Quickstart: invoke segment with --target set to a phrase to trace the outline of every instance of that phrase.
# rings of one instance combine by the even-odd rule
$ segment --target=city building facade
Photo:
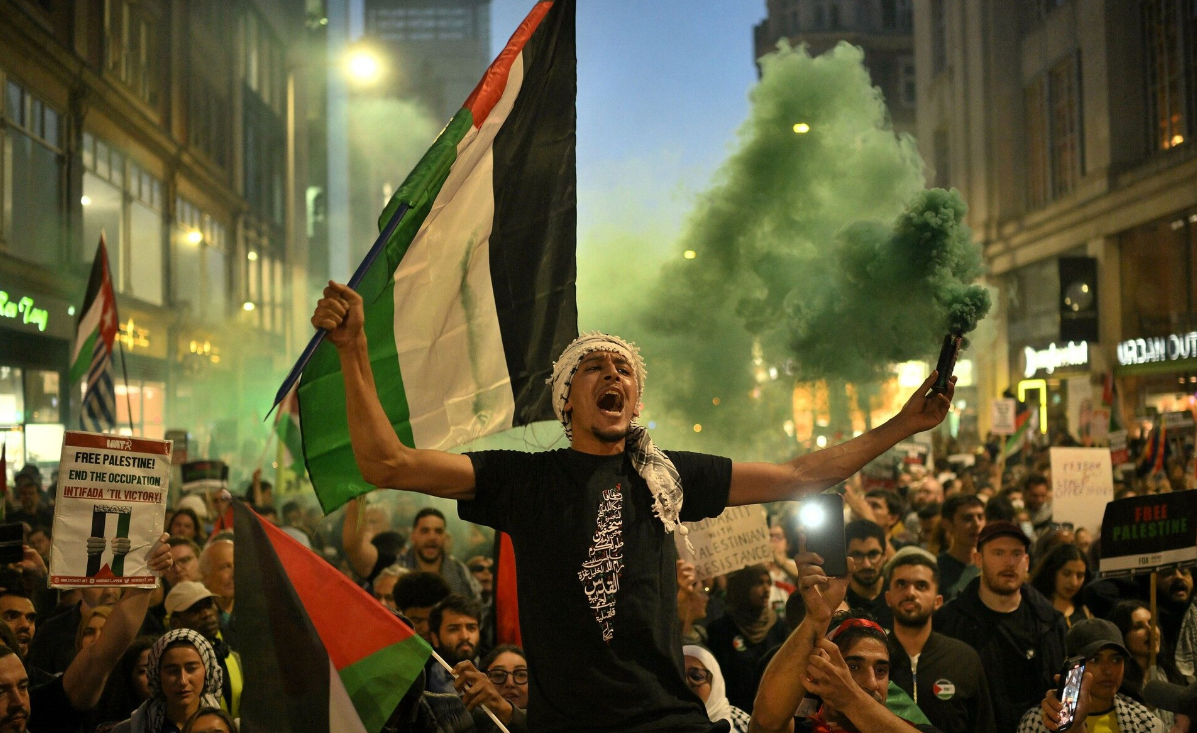
[[[1113,3],[1096,0],[915,0],[914,33],[917,58],[918,140],[934,185],[959,188],[969,206],[968,221],[986,256],[989,281],[998,296],[993,335],[974,352],[982,395],[994,398],[1007,389],[1041,409],[1041,429],[1067,430],[1080,440],[1101,427],[1086,417],[1100,401],[1104,375],[1113,374],[1128,421],[1158,412],[1192,411],[1197,383],[1194,246],[1197,221],[1197,16],[1183,0],[1141,0]],[[984,409],[979,417],[983,430],[989,421]]]
[[[80,385],[69,383],[67,373],[77,314],[100,237],[106,238],[120,321],[115,371],[119,431],[157,438],[179,429],[190,434],[192,455],[233,457],[261,443],[268,429],[260,426],[275,388],[307,331],[310,206],[307,129],[310,86],[304,52],[319,21],[319,5],[291,0],[121,0],[43,3],[32,0],[0,0],[0,286],[0,429],[6,440],[10,470],[27,462],[57,464],[61,430],[79,428]]]

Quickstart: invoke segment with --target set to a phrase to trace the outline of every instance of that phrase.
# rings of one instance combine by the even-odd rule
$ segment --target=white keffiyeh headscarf
[[[131,716],[131,730],[135,733],[156,733],[162,729],[166,714],[166,698],[161,686],[160,669],[161,660],[168,647],[177,642],[187,643],[194,647],[201,658],[205,671],[205,679],[200,702],[200,707],[219,707],[223,681],[223,673],[212,647],[202,635],[191,629],[181,628],[167,632],[151,648],[147,664],[147,680],[150,696]]]
[[[681,522],[679,517],[683,501],[683,493],[679,474],[671,460],[655,446],[644,427],[633,423],[625,440],[625,449],[634,468],[645,481],[653,497],[653,511],[668,532],[678,531],[689,545],[688,530]],[[564,410],[569,398],[572,380],[583,359],[595,351],[611,352],[620,356],[634,367],[637,385],[637,403],[641,399],[647,374],[644,362],[636,346],[616,336],[595,332],[582,334],[569,345],[554,364],[553,372],[549,381],[554,412],[564,427],[567,437],[572,438],[572,416]]]

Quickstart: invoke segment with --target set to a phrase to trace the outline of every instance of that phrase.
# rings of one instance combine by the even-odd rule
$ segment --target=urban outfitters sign
[[[0,290],[0,318],[14,320],[26,325],[35,326],[40,333],[46,330],[49,320],[49,313],[47,309],[37,307],[33,298],[28,296],[15,298],[5,291]]]
[[[1197,358],[1197,331],[1184,334],[1175,334],[1164,337],[1141,338],[1128,340],[1120,343],[1117,348],[1119,365],[1134,365]]]

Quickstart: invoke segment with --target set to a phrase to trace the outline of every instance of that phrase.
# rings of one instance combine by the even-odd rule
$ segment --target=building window
[[[105,27],[107,47],[107,70],[113,74],[141,100],[154,107],[158,107],[162,71],[165,66],[158,61],[158,45],[159,10],[158,3],[150,0],[107,0],[106,7]]]
[[[176,305],[190,307],[192,317],[201,322],[218,326],[226,319],[228,312],[229,275],[228,262],[229,245],[227,228],[197,206],[182,198],[176,199],[175,224],[172,240],[172,300]]]
[[[245,233],[246,254],[244,270],[245,301],[255,305],[247,315],[250,321],[268,331],[283,333],[285,328],[285,310],[284,258],[281,246],[282,237],[269,227],[247,225]]]
[[[189,93],[188,137],[190,144],[204,154],[214,163],[223,169],[228,167],[231,142],[231,117],[228,112],[228,97],[217,91],[216,86],[204,78],[202,74],[196,73],[192,77]]]
[[[244,30],[244,85],[257,95],[261,101],[280,118],[285,112],[286,80],[285,57],[281,45],[270,30],[266,22],[254,12],[250,12],[245,15]]]
[[[1079,85],[1079,55],[1072,54],[1035,79],[1026,89],[1028,204],[1033,209],[1074,191],[1083,171]]]
[[[931,39],[932,71],[936,75],[947,68],[947,20],[944,0],[931,0],[930,6],[931,14]]]
[[[899,59],[900,69],[899,90],[901,103],[907,107],[914,107],[916,104],[916,85],[915,66],[912,59],[908,58]]]
[[[1197,45],[1192,34],[1197,33],[1197,14],[1187,9],[1191,4],[1173,0],[1144,0],[1142,6],[1147,78],[1150,147],[1152,151],[1166,150],[1184,143],[1191,133],[1197,90],[1193,75],[1197,72]]]
[[[831,0],[828,6],[828,24],[831,30],[836,30],[840,29],[841,25],[840,7],[836,0]]]
[[[946,129],[941,128],[934,131],[933,140],[935,172],[934,180],[937,188],[949,188],[951,184],[950,149],[949,134]]]
[[[59,262],[62,245],[64,203],[63,182],[62,120],[58,112],[10,78],[4,82],[5,91],[3,105],[0,109],[0,156],[2,160],[2,178],[0,182],[0,235],[11,254],[44,265],[54,265]]]
[[[118,291],[155,305],[164,303],[163,266],[163,183],[101,139],[84,133],[83,226],[84,240],[83,261],[90,262],[101,233],[106,236],[114,284]]]
[[[812,11],[813,15],[812,28],[818,30],[823,30],[826,26],[826,6],[821,2],[816,2],[812,4]]]
[[[117,409],[116,432],[122,435],[134,434],[140,437],[162,440],[165,433],[165,383],[132,378],[127,382],[123,379],[115,380],[115,391]],[[133,432],[130,433],[129,424],[131,414]]]

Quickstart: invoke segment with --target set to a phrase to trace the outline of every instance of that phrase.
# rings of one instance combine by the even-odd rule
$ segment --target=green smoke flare
[[[648,292],[605,311],[600,328],[628,324],[624,334],[640,340],[650,368],[647,417],[655,419],[666,445],[720,450],[740,458],[774,458],[793,451],[793,443],[779,428],[791,414],[790,393],[796,380],[823,379],[861,383],[877,379],[895,362],[933,357],[945,333],[971,331],[990,308],[988,291],[970,283],[984,272],[981,255],[963,221],[965,206],[956,191],[924,190],[923,164],[911,137],[894,134],[881,92],[872,85],[860,49],[843,44],[818,57],[784,46],[761,60],[762,80],[751,92],[751,111],[739,134],[738,146],[716,174],[713,186],[700,196],[676,252],[651,283],[636,283],[621,273],[622,291]],[[692,260],[679,256],[692,249]]]

